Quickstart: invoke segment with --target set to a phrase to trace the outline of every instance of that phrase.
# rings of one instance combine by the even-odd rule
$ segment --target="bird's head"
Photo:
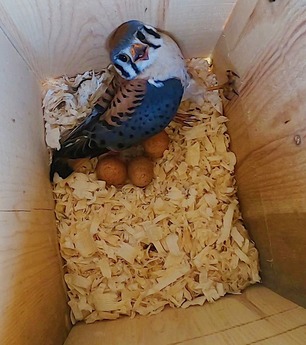
[[[109,39],[110,58],[117,72],[125,79],[130,80],[135,78],[147,68],[153,64],[158,54],[158,50],[163,44],[163,40],[159,32],[153,27],[136,20],[131,20],[120,25],[113,33]]]

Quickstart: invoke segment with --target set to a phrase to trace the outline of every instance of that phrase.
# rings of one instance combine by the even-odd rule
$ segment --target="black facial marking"
[[[140,73],[140,72],[138,68],[134,62],[130,61],[130,63],[133,69],[137,75]]]
[[[148,45],[154,49],[157,49],[161,47],[161,45],[156,45],[148,41],[147,40],[147,45]]]
[[[138,31],[136,34],[136,36],[141,42],[146,44],[151,47],[155,49],[157,49],[161,47],[160,45],[156,45],[148,41],[145,36],[144,36],[142,32]],[[144,30],[149,34],[153,36],[158,39],[162,37],[161,36],[153,30],[144,26]]]
[[[128,107],[127,109],[128,111],[132,111],[136,108],[134,107]]]
[[[115,63],[114,65],[119,71],[120,69],[120,71],[123,77],[124,76],[126,78],[130,78],[130,74],[120,65]]]
[[[140,31],[138,31],[136,35],[136,36],[140,41],[144,43],[144,42],[146,39],[142,32]]]
[[[149,34],[153,36],[158,39],[162,38],[161,37],[158,33],[151,29],[146,27],[147,26],[144,26],[144,30]]]

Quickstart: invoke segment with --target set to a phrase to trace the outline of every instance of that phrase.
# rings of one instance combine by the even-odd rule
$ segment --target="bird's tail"
[[[67,158],[56,157],[56,154],[53,158],[53,160],[50,167],[50,181],[53,182],[54,175],[56,172],[64,179],[67,177],[74,171],[72,167],[69,165],[68,160]]]

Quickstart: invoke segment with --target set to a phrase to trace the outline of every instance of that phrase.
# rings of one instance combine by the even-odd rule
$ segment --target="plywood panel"
[[[263,281],[269,286],[297,302],[306,305],[306,234],[305,230],[306,218],[306,137],[305,115],[306,100],[304,96],[306,91],[306,38],[305,33],[306,5],[303,0],[270,2],[266,1],[254,1],[251,7],[243,1],[239,1],[217,46],[214,59],[219,76],[228,68],[233,68],[241,77],[239,90],[240,96],[227,103],[225,107],[226,115],[230,118],[229,129],[232,140],[232,148],[237,155],[238,161],[236,173],[242,210],[246,223],[260,251]],[[299,146],[294,139],[297,134],[301,140]]]
[[[44,141],[43,124],[41,104],[41,92],[38,83],[23,61],[13,48],[1,31],[0,34],[0,71],[1,75],[0,92],[0,106],[1,122],[0,148],[1,166],[0,183],[1,189],[0,210],[4,211],[19,210],[29,210],[34,208],[45,209],[53,209],[52,195],[48,178],[48,158]]]
[[[304,345],[306,336],[306,326],[301,326],[294,329],[293,329],[284,333],[264,340],[257,343],[259,345],[286,345],[290,344],[295,345]]]
[[[232,11],[236,2],[235,0],[204,0],[181,1],[179,0],[164,1],[168,6],[166,7],[164,24],[161,23],[161,27],[169,31],[176,39],[179,43],[185,56],[188,57],[209,56],[212,52],[220,36],[227,19]]]
[[[0,212],[0,225],[1,229],[0,238],[0,308],[2,312],[0,316],[1,327],[0,336],[0,343],[6,345],[59,345],[63,343],[70,327],[63,281],[59,265],[60,261],[58,253],[53,211],[23,211],[21,212]]]
[[[225,345],[267,344],[268,345],[274,344],[293,345],[304,345],[306,332],[306,325],[305,327],[306,315],[304,309],[297,309],[284,312],[280,314],[270,316],[260,320],[253,322],[237,326],[233,328],[213,334],[181,342],[178,344],[191,345],[208,345],[212,344]],[[293,335],[297,330],[301,331],[298,333]]]
[[[187,1],[177,0],[98,0],[82,1],[68,0],[64,1],[58,0],[27,0],[0,0],[0,25],[21,54],[41,80],[48,76],[57,76],[65,73],[70,75],[90,69],[102,69],[109,61],[104,46],[106,38],[121,22],[131,19],[138,19],[171,32],[182,46],[184,53],[188,56],[200,55],[205,56],[211,53],[222,31],[225,22],[237,0],[191,0]]]
[[[130,344],[149,345],[153,344],[168,345],[180,344],[189,345],[208,345],[212,344],[225,345],[244,345],[278,337],[281,345],[282,335],[288,336],[289,332],[305,325],[306,321],[306,310],[279,296],[263,286],[255,286],[248,289],[240,296],[227,296],[213,304],[185,309],[167,309],[160,314],[149,317],[137,317],[132,320],[126,318],[108,322],[100,322],[91,325],[79,324],[74,327],[70,333],[65,345],[97,345],[102,343],[107,345],[118,344]],[[297,345],[305,339],[303,333],[296,335]],[[296,344],[290,340],[286,345]]]
[[[69,329],[68,312],[58,250],[52,195],[48,178],[48,158],[43,139],[43,128],[40,99],[40,88],[32,73],[0,30],[0,66],[1,70],[0,101],[1,124],[0,129],[0,158],[1,162],[0,187],[1,191],[0,206],[0,319],[1,326],[0,335],[0,343],[6,345],[57,345],[62,344]]]

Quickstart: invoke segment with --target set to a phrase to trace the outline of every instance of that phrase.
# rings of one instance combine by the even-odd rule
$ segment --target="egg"
[[[98,179],[101,180],[105,181],[107,185],[111,185],[118,186],[124,184],[127,178],[127,169],[126,165],[123,161],[118,158],[113,156],[109,156],[109,157],[100,158],[97,164],[96,169],[96,174]]]
[[[142,157],[137,157],[133,159],[129,162],[128,169],[128,176],[132,183],[136,186],[140,187],[144,187],[150,184],[152,180],[154,175],[153,171],[154,167],[153,163],[149,158],[141,156]]]
[[[143,142],[142,145],[147,155],[153,158],[159,158],[163,156],[164,151],[168,149],[169,145],[169,139],[168,135],[164,130],[156,135],[153,136]]]

